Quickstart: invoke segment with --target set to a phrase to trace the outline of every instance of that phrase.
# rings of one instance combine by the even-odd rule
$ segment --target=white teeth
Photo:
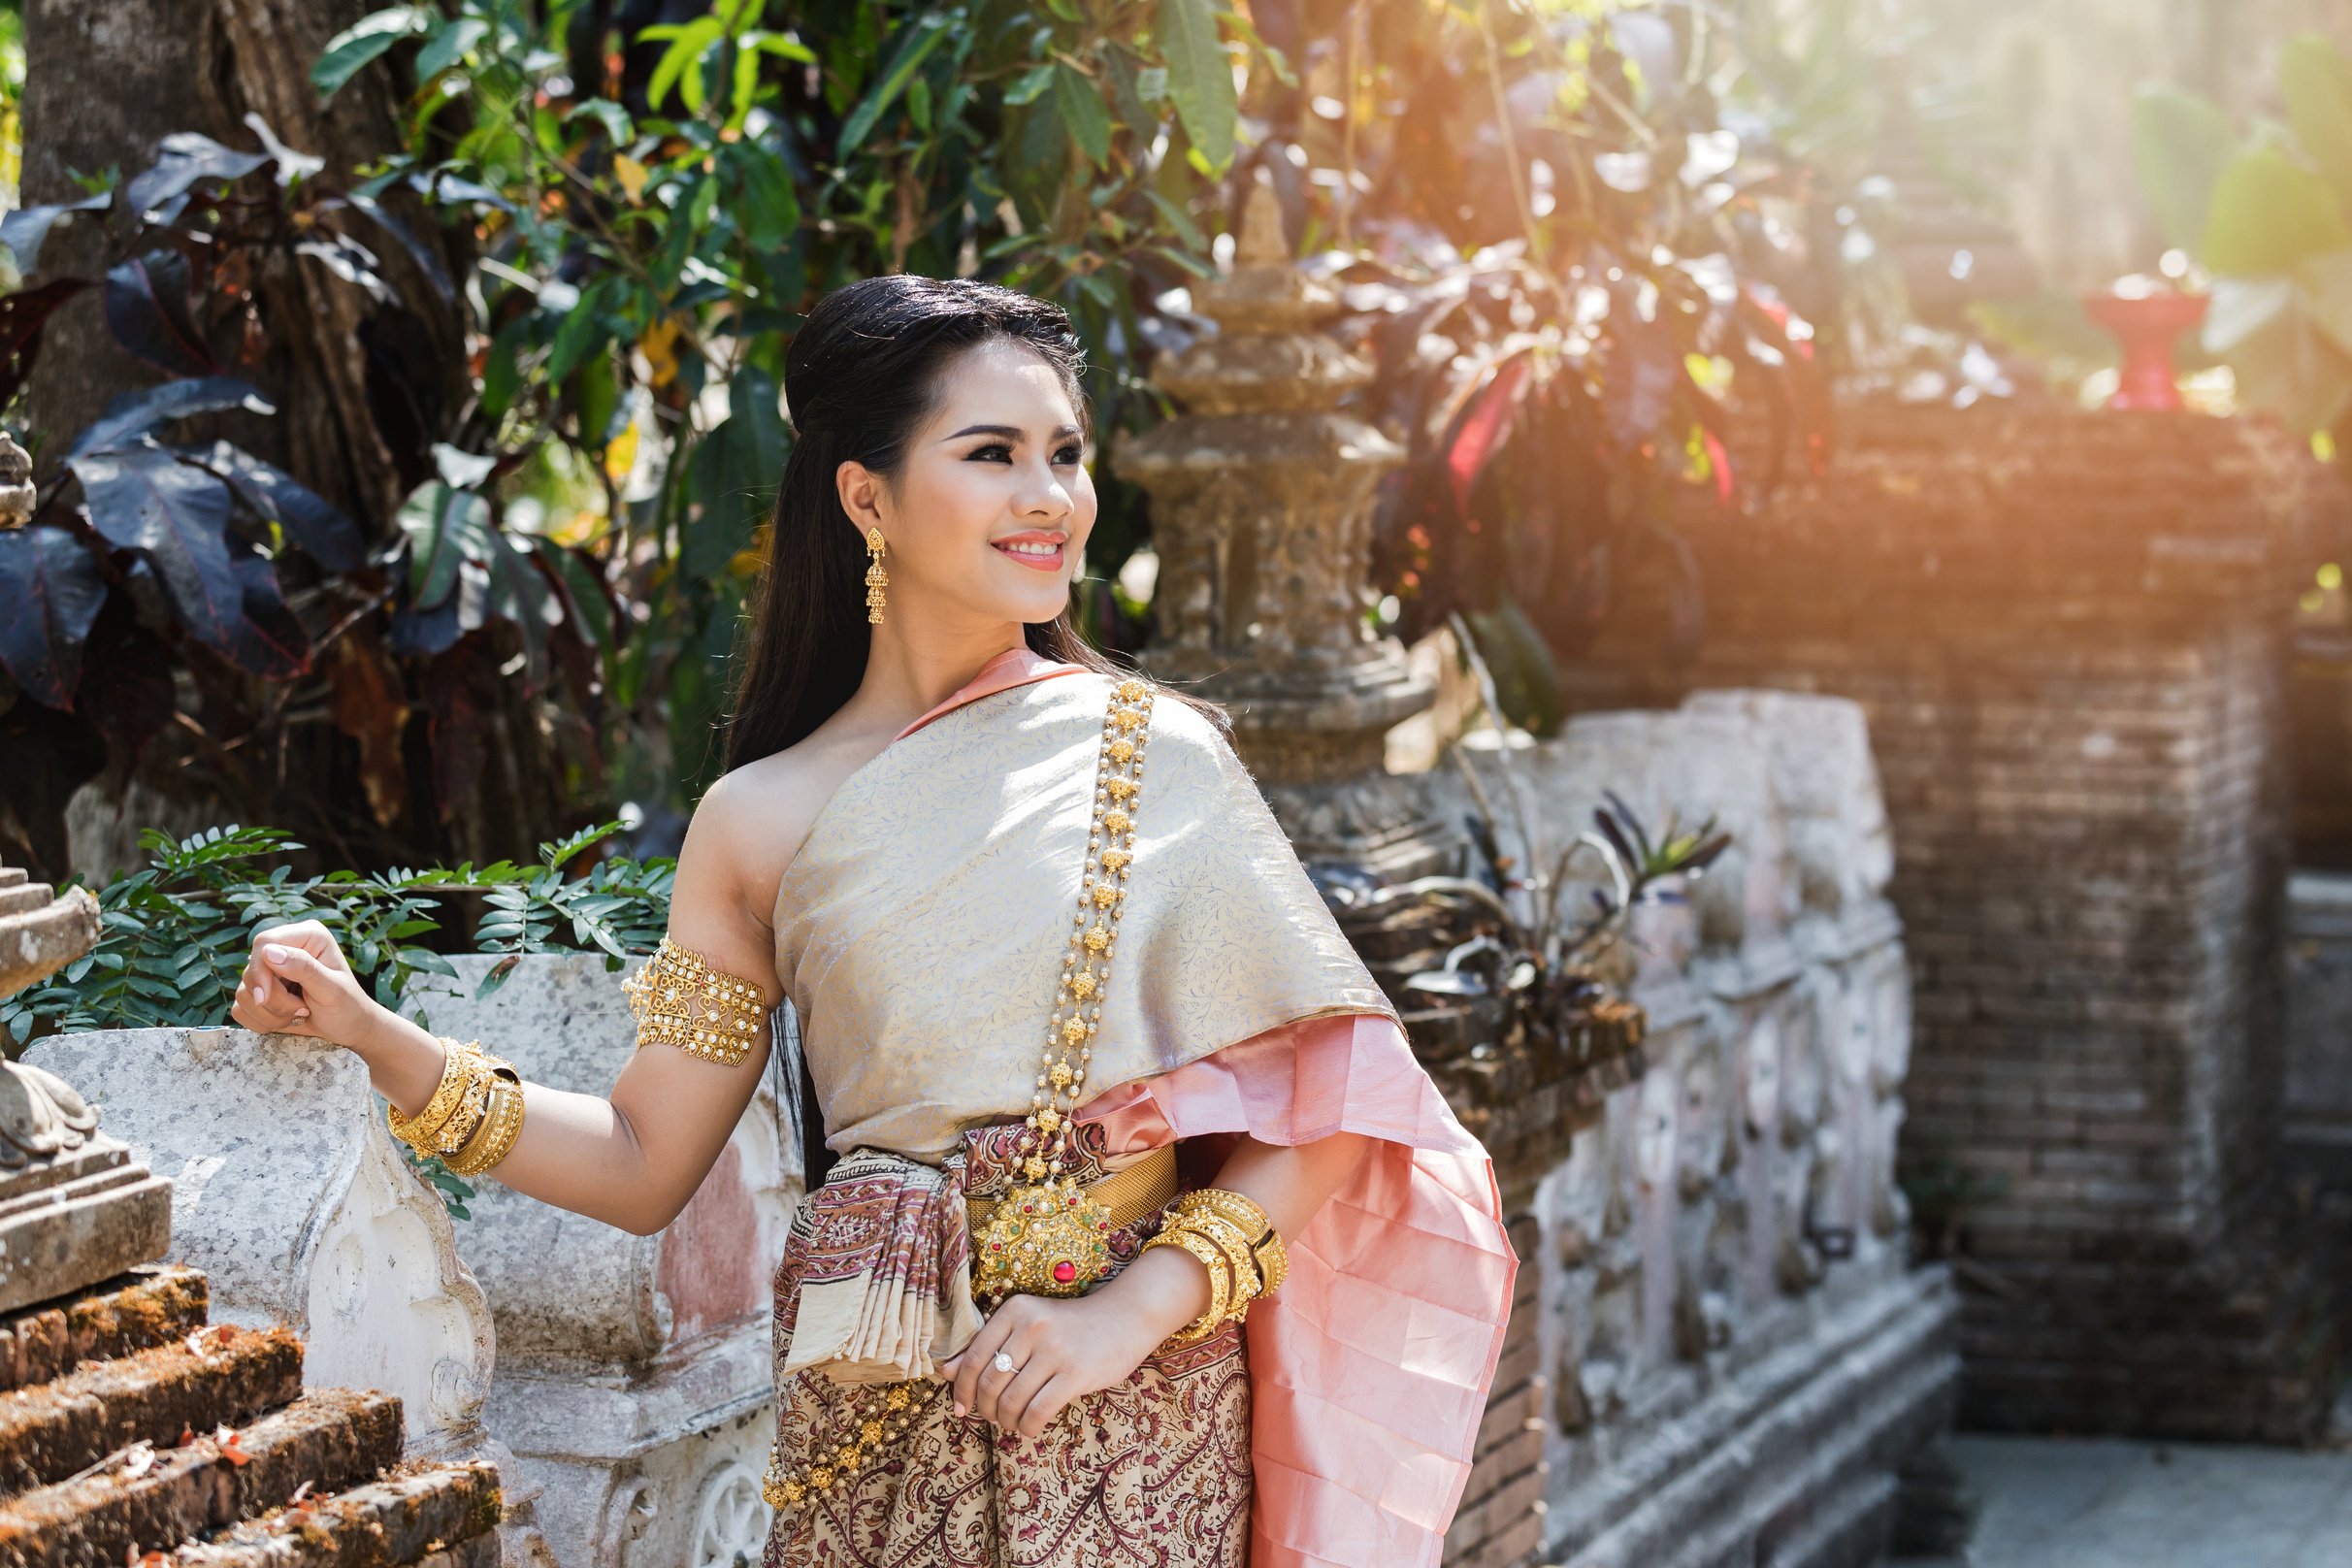
[[[1049,556],[1058,552],[1061,545],[1021,542],[1002,544],[997,547],[1012,553],[1036,556]]]

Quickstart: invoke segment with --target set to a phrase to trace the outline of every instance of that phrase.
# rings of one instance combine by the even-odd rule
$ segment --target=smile
[[[1059,571],[1063,565],[1066,541],[1036,539],[1018,539],[1009,540],[993,541],[993,547],[1025,566],[1041,571]]]

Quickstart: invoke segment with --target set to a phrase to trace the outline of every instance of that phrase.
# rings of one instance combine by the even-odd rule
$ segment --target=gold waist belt
[[[1172,1143],[1152,1150],[1138,1162],[1079,1189],[1082,1192],[1103,1206],[1113,1228],[1124,1228],[1160,1208],[1177,1194],[1179,1185],[1175,1147]],[[967,1197],[968,1227],[975,1239],[983,1235],[1001,1199],[990,1197]]]

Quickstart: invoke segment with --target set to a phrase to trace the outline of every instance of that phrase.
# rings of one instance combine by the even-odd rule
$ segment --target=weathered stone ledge
[[[310,1493],[303,1502],[228,1528],[215,1541],[184,1545],[170,1555],[171,1568],[378,1568],[390,1564],[412,1564],[419,1568],[487,1568],[498,1561],[496,1531],[501,1504],[497,1467],[486,1462],[471,1462],[400,1475],[336,1494]]]
[[[117,1357],[177,1340],[207,1323],[209,1305],[208,1282],[200,1270],[168,1264],[146,1264],[72,1299],[39,1305],[0,1317],[0,1390],[14,1389],[62,1377],[84,1361]]]
[[[259,1413],[287,1404],[301,1395],[303,1345],[285,1329],[247,1330],[225,1324],[197,1329],[187,1339],[84,1367],[51,1383],[0,1395],[0,1489],[19,1491],[63,1481],[136,1441],[170,1447],[183,1432],[241,1422]]]
[[[306,1481],[314,1488],[340,1489],[371,1482],[402,1454],[402,1413],[399,1399],[372,1391],[316,1388],[240,1430],[234,1457],[214,1436],[201,1435],[184,1447],[155,1450],[152,1464],[134,1478],[123,1461],[85,1478],[41,1487],[0,1504],[0,1568],[85,1568],[121,1563],[136,1550],[172,1546],[287,1503]]]

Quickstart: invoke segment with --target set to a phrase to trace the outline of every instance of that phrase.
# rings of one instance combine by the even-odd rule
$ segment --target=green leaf
[[[882,114],[891,106],[924,58],[948,35],[944,16],[925,14],[901,29],[896,55],[880,80],[870,88],[844,123],[836,148],[836,156],[846,159],[872,130]]]
[[[1052,84],[1057,69],[1053,63],[1036,65],[1019,77],[1003,95],[1002,102],[1008,106],[1024,105],[1034,101]]]
[[[739,371],[729,386],[731,416],[699,444],[689,461],[688,489],[695,510],[686,526],[679,569],[689,579],[706,579],[724,572],[735,554],[750,544],[757,526],[772,505],[791,443],[789,433],[778,412],[777,384],[768,373],[755,366]]]
[[[372,13],[330,41],[319,60],[311,67],[310,80],[322,100],[330,98],[362,69],[405,38],[414,36],[441,19],[438,12],[425,5],[403,5]]]
[[[2213,189],[2236,147],[2228,118],[2209,100],[2167,86],[2150,84],[2136,92],[2133,108],[2134,142],[2140,182],[2169,245],[2194,252],[2203,244]]]
[[[1187,246],[1197,251],[1206,252],[1209,243],[1190,215],[1180,205],[1167,199],[1157,191],[1146,188],[1144,194],[1153,207],[1160,212],[1170,228]]]
[[[700,98],[700,58],[723,37],[723,27],[716,17],[705,16],[689,23],[655,25],[639,33],[639,42],[670,40],[670,47],[657,63],[647,86],[647,106],[659,113],[671,88],[690,65],[694,68],[695,85],[691,90]]]
[[[1066,131],[1094,167],[1101,167],[1108,159],[1111,129],[1107,110],[1090,80],[1064,63],[1055,67],[1055,102]]]
[[[817,63],[817,56],[807,46],[785,34],[770,32],[745,34],[744,45],[796,63],[812,64]]]
[[[401,508],[396,521],[409,540],[411,600],[414,608],[427,611],[441,604],[455,587],[462,560],[484,560],[488,550],[489,506],[484,498],[436,480],[419,487]]]
[[[1168,90],[1192,145],[1215,173],[1221,176],[1234,157],[1238,112],[1229,60],[1219,37],[1218,22],[1220,9],[1213,0],[1158,0],[1156,35],[1169,73]]]
[[[587,354],[609,339],[610,327],[604,316],[605,306],[613,291],[614,278],[606,278],[588,290],[565,316],[554,337],[546,366],[546,377],[551,383],[562,384]]]
[[[2279,67],[2279,85],[2297,140],[2307,157],[2333,188],[2339,204],[2352,209],[2352,64],[2328,39],[2307,33],[2289,42],[2282,50]]]
[[[2205,347],[2225,357],[2235,373],[2241,402],[2274,411],[2292,432],[2303,435],[2332,427],[2352,404],[2352,357],[2336,346],[2309,310],[2304,291],[2293,278],[2216,278],[2205,337]]]
[[[430,83],[480,42],[490,29],[488,21],[474,16],[461,16],[442,25],[420,49],[415,62],[416,79],[420,86]]]
[[[789,244],[799,226],[801,213],[790,174],[781,158],[766,147],[737,142],[730,149],[742,193],[742,205],[737,214],[747,244],[756,251],[776,251]]]
[[[600,97],[582,101],[573,107],[566,116],[567,123],[584,116],[595,118],[602,126],[614,148],[626,148],[635,139],[635,125],[626,110],[618,103]]]
[[[2352,229],[2329,183],[2272,147],[2238,155],[2224,171],[2213,191],[2201,255],[2209,269],[2218,275],[2248,278],[2283,273],[2304,258],[2352,245]]]
[[[2296,304],[2336,348],[2352,356],[2352,248],[2306,259],[2295,268]]]

